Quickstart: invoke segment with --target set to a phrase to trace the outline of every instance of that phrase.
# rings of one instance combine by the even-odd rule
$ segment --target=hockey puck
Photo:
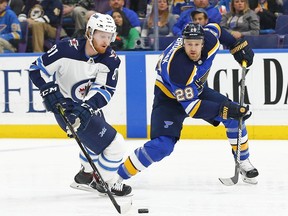
[[[138,213],[149,213],[149,209],[143,209],[145,208],[141,209],[138,209]]]

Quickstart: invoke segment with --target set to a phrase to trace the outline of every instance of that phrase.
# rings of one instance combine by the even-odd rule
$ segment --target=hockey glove
[[[230,49],[231,54],[233,55],[235,60],[240,64],[242,64],[243,61],[246,61],[247,63],[247,67],[248,67],[253,64],[254,53],[253,51],[248,44],[249,43],[245,40],[241,38],[242,39],[237,40],[236,42]]]
[[[86,128],[90,121],[93,114],[94,114],[94,110],[86,103],[82,103],[78,105],[77,105],[67,117],[70,122],[72,125],[75,131],[76,132],[80,132],[86,129]],[[72,134],[68,127],[67,128],[67,133],[70,138]]]
[[[248,114],[249,108],[249,106],[240,106],[240,105],[230,101],[226,101],[222,103],[220,107],[220,111],[219,115],[225,120],[229,118],[238,119],[242,117],[244,121],[248,119],[252,114],[252,112],[249,112]]]
[[[59,89],[59,86],[53,82],[51,82],[44,84],[40,89],[40,95],[41,95],[43,99],[43,103],[47,111],[50,111],[56,114],[59,113],[57,107],[56,109],[56,104],[60,103],[60,104],[64,106],[65,102],[65,100],[62,94]]]

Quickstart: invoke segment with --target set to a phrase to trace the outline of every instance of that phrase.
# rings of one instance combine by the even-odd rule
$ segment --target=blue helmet
[[[183,39],[204,39],[204,32],[203,28],[200,24],[188,23],[185,27],[182,32]]]

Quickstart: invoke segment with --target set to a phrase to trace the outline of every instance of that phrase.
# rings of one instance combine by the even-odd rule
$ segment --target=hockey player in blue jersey
[[[237,103],[231,101],[227,97],[208,87],[206,82],[211,66],[219,47],[220,43],[222,43],[229,47],[236,61],[240,63],[245,60],[248,67],[252,64],[254,53],[245,40],[235,40],[229,33],[224,30],[217,24],[208,24],[203,28],[200,24],[188,23],[183,31],[181,36],[166,48],[160,57],[156,67],[157,75],[154,91],[154,100],[151,118],[151,129],[150,134],[151,140],[133,151],[120,167],[118,171],[119,179],[128,179],[147,168],[153,163],[161,160],[172,153],[175,145],[179,139],[183,125],[183,121],[187,117],[202,119],[217,127],[222,122],[226,129],[227,137],[232,147],[234,155],[237,147],[238,127],[238,119],[243,116],[243,130],[241,142],[240,165],[240,170],[243,181],[252,184],[257,184],[258,170],[249,162],[248,137],[244,121],[251,116],[248,106],[241,106]]]
[[[112,193],[118,196],[123,196],[131,193],[131,187],[122,183],[117,181],[117,171],[125,152],[125,143],[123,137],[110,125],[105,120],[101,109],[108,104],[116,89],[120,60],[113,49],[111,49],[110,43],[114,41],[116,36],[116,26],[112,17],[106,14],[94,13],[88,21],[85,34],[86,38],[63,41],[54,46],[35,61],[30,67],[29,72],[30,78],[36,86],[40,89],[40,93],[43,98],[43,102],[47,111],[53,112],[58,123],[63,130],[68,132],[66,126],[58,112],[56,105],[59,103],[65,108],[65,114],[68,118],[76,131],[81,141],[85,146],[92,159],[102,176],[104,180],[110,188]],[[96,184],[92,174],[92,169],[84,155],[80,152],[81,170],[75,177],[71,187],[86,190],[93,190],[97,189],[102,192],[100,185]]]

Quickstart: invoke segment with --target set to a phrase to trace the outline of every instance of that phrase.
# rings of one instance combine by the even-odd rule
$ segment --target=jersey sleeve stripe
[[[174,50],[172,53],[170,59],[169,57],[169,61],[167,65],[167,72],[169,75],[170,71],[170,65],[177,50],[181,48],[181,46],[179,46],[175,49]]]
[[[198,99],[192,102],[187,106],[185,110],[186,112],[187,113],[188,113],[190,117],[193,117],[198,110],[201,104],[201,100]]]
[[[157,79],[155,85],[160,88],[160,89],[164,94],[170,98],[175,99],[175,98],[171,92],[165,87],[163,83],[162,83],[158,80]]]
[[[42,58],[41,57],[37,59],[37,65],[40,70],[47,76],[50,77],[51,76],[47,70],[46,69],[44,65],[43,64]]]
[[[208,57],[209,59],[211,55],[216,54],[216,52],[217,52],[220,45],[220,44],[219,40],[218,40],[214,47],[208,52]]]
[[[90,92],[94,91],[96,95],[98,93],[99,93],[104,97],[107,102],[110,101],[111,97],[111,94],[105,90],[104,90],[97,88],[91,88],[89,92]]]
[[[204,29],[205,30],[207,30],[211,32],[216,36],[217,34],[217,38],[220,38],[222,32],[221,31],[221,26],[220,28],[219,24],[215,23],[210,23],[206,25]]]
[[[195,64],[192,72],[186,84],[187,85],[188,85],[192,82],[195,75],[197,71],[197,66],[196,68]]]

